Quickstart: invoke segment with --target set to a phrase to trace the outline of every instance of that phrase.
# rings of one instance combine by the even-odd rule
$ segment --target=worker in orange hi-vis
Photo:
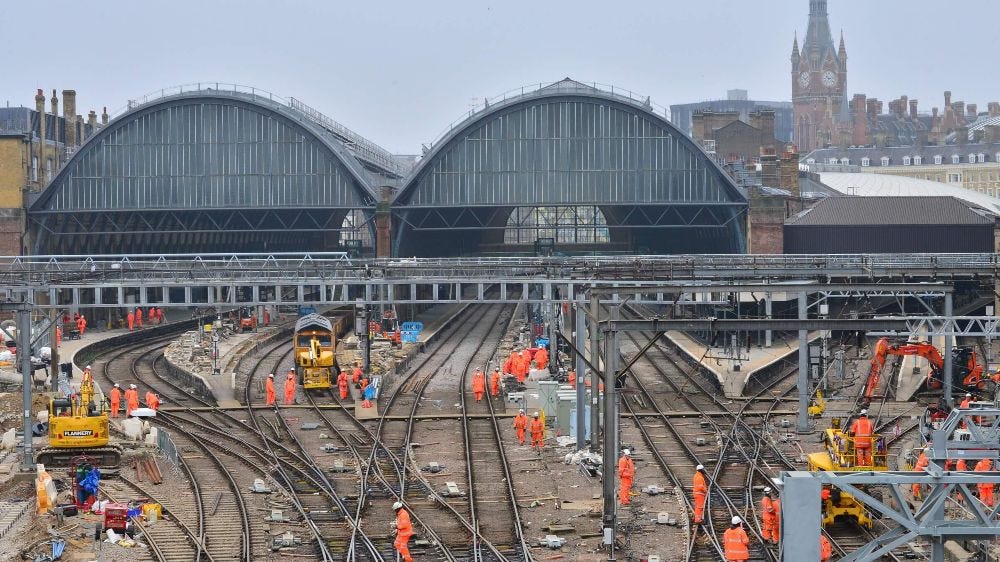
[[[274,406],[276,399],[276,394],[274,384],[274,374],[270,373],[267,377],[265,385],[266,395],[265,401],[265,405],[270,406]]]
[[[474,373],[471,381],[472,389],[476,402],[481,401],[486,391],[485,376],[483,372],[478,368]]]
[[[143,312],[141,308],[135,308],[135,314],[136,326],[139,330],[143,328]]]
[[[525,444],[525,435],[528,424],[528,419],[523,409],[522,408],[514,419],[513,426],[516,431],[521,446]]]
[[[395,539],[393,544],[395,548],[404,562],[412,562],[412,558],[408,549],[408,543],[413,534],[411,521],[408,513],[401,502],[397,501],[392,506],[396,514],[396,518],[393,524],[393,531],[395,535]]]
[[[84,335],[86,324],[83,316],[81,314],[76,321],[77,329],[81,337]]]
[[[825,535],[821,531],[820,536],[820,552],[821,562],[828,562],[832,556],[832,545]]]
[[[731,527],[725,531],[723,539],[723,546],[725,558],[727,562],[739,562],[749,560],[749,539],[742,527],[742,519],[738,516],[733,516],[731,520]]]
[[[164,317],[164,313],[162,307],[159,307],[155,310],[157,310],[157,324],[159,325],[163,323]]]
[[[117,418],[119,413],[122,394],[119,384],[115,383],[109,394],[110,406],[110,417]]]
[[[781,514],[781,501],[776,493],[772,493],[772,502],[775,512],[775,520],[772,532],[772,536],[774,544],[778,544],[780,540]]]
[[[291,372],[287,375],[284,387],[284,404],[289,405],[295,402],[296,379],[293,372]]]
[[[930,464],[925,451],[921,451],[917,461],[913,469],[916,472],[923,472]],[[922,497],[920,483],[913,483],[911,489],[912,494],[914,499],[921,499]]]
[[[699,525],[703,524],[704,508],[708,490],[704,466],[699,464],[693,477],[693,486],[692,491],[694,503],[694,516],[693,520],[694,524]]]
[[[341,400],[345,400],[349,394],[349,379],[347,374],[345,370],[341,370],[339,376],[338,374],[337,383]]]
[[[157,412],[160,402],[157,395],[151,391],[147,391],[145,398],[147,406]]]
[[[548,352],[546,348],[542,346],[535,354],[534,358],[538,369],[540,370],[544,370],[548,367],[549,357]]]
[[[539,412],[535,412],[529,426],[529,431],[531,435],[532,449],[536,449],[540,452],[544,445],[544,425],[539,416]]]
[[[571,388],[575,389],[576,387],[576,371],[574,370],[570,370],[567,377],[567,381]]]
[[[777,517],[771,495],[772,489],[769,487],[765,487],[761,501],[762,523],[762,538],[765,543],[772,542],[777,543],[777,534],[776,530],[777,522]]]
[[[363,375],[363,371],[360,365],[356,364],[352,374],[352,380],[353,384],[358,385],[360,384],[360,381]]]
[[[621,457],[618,462],[618,472],[620,480],[620,484],[619,499],[620,505],[630,505],[630,491],[635,473],[635,467],[629,449],[624,449]]]
[[[128,327],[130,332],[134,330],[135,320],[135,316],[134,312],[130,310],[127,315],[127,321]]]
[[[494,370],[490,377],[490,395],[494,397],[499,396],[500,373],[499,369],[494,369]]]
[[[130,384],[129,389],[125,391],[126,405],[126,417],[131,416],[132,412],[139,407],[138,391],[135,384]]]
[[[871,466],[871,454],[873,425],[871,421],[867,416],[867,409],[862,409],[858,418],[852,424],[850,432],[854,439],[855,444],[856,466]]]
[[[977,483],[979,498],[981,502],[990,507],[994,507],[993,491],[994,483]],[[983,458],[974,467],[975,472],[986,472],[992,470],[992,464],[990,459]]]
[[[502,366],[502,369],[504,373],[512,375],[513,373],[513,365],[514,353],[512,352],[504,362]]]

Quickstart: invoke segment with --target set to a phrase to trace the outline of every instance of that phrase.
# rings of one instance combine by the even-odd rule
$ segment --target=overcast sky
[[[113,113],[130,99],[168,86],[201,81],[220,81],[251,85],[305,102],[396,153],[416,153],[468,109],[470,100],[493,96],[525,84],[554,81],[564,77],[615,85],[649,96],[661,106],[723,97],[729,88],[748,88],[752,99],[787,100],[791,97],[790,56],[793,34],[805,35],[809,0],[651,0],[642,2],[583,0],[298,1],[246,0],[105,1],[101,0],[0,0],[0,35],[6,47],[0,82],[0,103],[32,106],[35,88],[77,89],[79,114],[106,105]],[[829,0],[830,20],[835,39],[843,28],[848,50],[848,90],[888,101],[903,94],[919,99],[921,111],[941,104],[944,90],[985,110],[987,101],[1000,100],[1000,0]]]

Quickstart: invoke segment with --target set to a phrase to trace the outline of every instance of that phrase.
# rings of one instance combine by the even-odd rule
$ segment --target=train
[[[348,316],[342,315],[332,318],[312,313],[300,317],[295,324],[293,339],[295,371],[299,383],[307,390],[325,390],[333,387],[339,367],[336,357],[336,348],[337,340],[343,333],[346,328]]]

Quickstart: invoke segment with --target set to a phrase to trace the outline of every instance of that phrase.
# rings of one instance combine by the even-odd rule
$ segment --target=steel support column
[[[949,408],[954,408],[953,383],[953,365],[952,357],[954,342],[954,336],[950,334],[945,334],[945,341],[943,373],[944,379],[943,383],[945,399]],[[953,306],[952,293],[945,293],[944,300],[945,309],[944,313],[945,317],[952,317],[953,313]]]
[[[781,559],[791,561],[814,561],[819,559],[821,523],[820,518],[821,509],[820,500],[821,485],[818,480],[809,478],[785,478],[780,495],[781,502],[780,535],[785,539],[781,541]],[[789,537],[807,537],[802,540],[789,540]]]
[[[17,316],[18,331],[17,336],[18,347],[17,352],[22,373],[23,429],[24,434],[23,443],[23,451],[22,470],[27,471],[32,470],[34,463],[32,447],[32,414],[31,410],[32,398],[32,378],[33,374],[31,359],[31,306],[27,304],[18,309]]]
[[[607,334],[605,341],[604,396],[604,412],[603,471],[602,485],[603,497],[603,543],[611,548],[609,560],[614,560],[614,536],[616,525],[616,484],[617,438],[618,420],[616,414],[616,397],[615,382],[617,373],[619,348],[617,331]],[[617,317],[617,307],[612,307],[611,314],[613,319]]]
[[[577,433],[576,431],[577,450],[582,450],[586,444],[586,387],[584,380],[586,369],[583,354],[586,344],[586,317],[585,310],[586,302],[581,294],[577,299],[574,307],[575,325],[575,333],[574,344],[577,350],[574,359],[575,363],[574,367],[576,374],[576,400],[577,406],[576,417]]]
[[[809,388],[808,365],[808,330],[798,330],[799,346],[799,362],[797,379],[799,403],[799,408],[797,426],[797,431],[801,433],[808,433],[810,429],[808,414],[808,408],[810,395]],[[798,316],[800,320],[806,320],[808,312],[807,308],[808,294],[803,292],[798,295]]]
[[[600,406],[599,402],[600,392],[600,365],[599,338],[600,333],[599,316],[600,309],[599,298],[596,293],[592,293],[590,303],[590,362],[592,366],[590,375],[591,385],[591,426],[590,431],[591,443],[590,447],[591,451],[596,453],[599,441],[598,437],[600,425]],[[583,383],[582,373],[577,375],[582,378],[578,382]]]

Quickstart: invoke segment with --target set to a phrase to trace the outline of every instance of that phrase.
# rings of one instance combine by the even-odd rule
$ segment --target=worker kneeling
[[[724,552],[726,561],[731,562],[744,561],[749,559],[749,540],[747,535],[741,525],[742,521],[739,516],[734,516],[731,521],[731,527],[724,532]]]
[[[408,512],[404,508],[402,503],[397,501],[392,506],[396,514],[396,518],[393,524],[393,531],[396,536],[394,542],[394,547],[402,558],[404,562],[412,562],[412,558],[408,549],[408,543],[413,534],[412,526]]]
[[[620,488],[619,499],[621,505],[630,505],[630,490],[632,486],[635,470],[634,462],[632,461],[629,449],[624,449],[621,457],[618,463],[618,469],[620,480]]]

